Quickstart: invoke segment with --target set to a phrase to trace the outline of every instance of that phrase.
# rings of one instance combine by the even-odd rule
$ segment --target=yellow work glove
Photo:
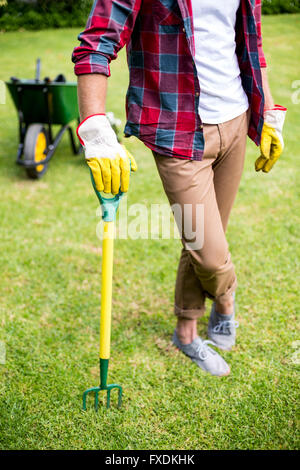
[[[262,170],[264,172],[269,172],[282,153],[284,147],[284,143],[282,133],[283,126],[287,109],[279,105],[275,105],[274,109],[269,109],[264,112],[264,121],[261,138],[260,148],[261,154],[255,163],[255,167],[256,171]]]
[[[116,135],[111,126],[105,114],[97,114],[89,117],[80,123],[77,129],[77,134],[80,141],[84,148],[86,161],[92,172],[97,191],[113,194],[117,194],[121,188],[121,192],[127,192],[129,187],[130,171],[137,171],[137,166],[134,158],[126,148],[118,142]]]

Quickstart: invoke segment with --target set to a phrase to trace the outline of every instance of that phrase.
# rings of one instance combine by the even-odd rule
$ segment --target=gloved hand
[[[77,134],[79,139],[85,150],[85,158],[92,172],[97,190],[107,193],[118,194],[120,187],[122,192],[127,192],[129,187],[130,170],[135,171],[138,169],[134,158],[126,148],[118,142],[116,135],[111,126],[105,114],[96,114],[90,116],[81,122],[77,129]]]
[[[287,109],[279,105],[275,105],[274,109],[267,109],[264,114],[264,123],[263,127],[260,146],[261,154],[255,163],[255,167],[256,171],[262,170],[264,172],[269,172],[282,153],[284,146],[282,131]]]

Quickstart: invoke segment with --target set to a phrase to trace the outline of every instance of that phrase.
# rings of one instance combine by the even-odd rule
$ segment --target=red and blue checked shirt
[[[194,60],[195,52],[191,0],[95,0],[84,32],[79,35],[80,45],[74,49],[72,59],[75,64],[75,75],[97,73],[110,76],[110,61],[116,58],[119,50],[126,44],[130,78],[130,82],[126,97],[126,109],[127,121],[124,131],[126,136],[134,135],[159,154],[196,160],[201,160],[204,149],[203,127],[198,111],[200,87]],[[264,98],[262,86],[261,70],[266,64],[262,49],[261,26],[261,0],[241,0],[236,23],[236,51],[240,68],[243,87],[248,97],[251,110],[251,116],[248,135],[258,145],[260,141],[263,122]]]

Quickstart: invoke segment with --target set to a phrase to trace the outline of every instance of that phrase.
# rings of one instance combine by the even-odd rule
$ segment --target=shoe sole
[[[216,343],[215,342],[216,347],[221,350],[224,351],[231,351],[234,346],[228,348],[221,346]]]
[[[223,351],[231,351],[232,349],[235,345],[235,344],[227,348],[222,346],[215,342],[216,341],[212,339],[209,334],[207,334],[208,338],[212,341],[213,341],[216,347]]]
[[[183,354],[195,363],[199,369],[200,369],[205,373],[207,373],[215,377],[224,377],[230,375],[231,370],[229,367],[229,371],[226,373],[219,375],[211,374],[210,372],[203,369],[199,366],[195,360],[194,360],[189,356],[182,351],[178,346],[173,343],[172,343],[176,350],[182,353]]]
[[[229,371],[225,374],[220,375],[219,377],[224,377],[230,375],[231,371],[231,369],[229,369]]]

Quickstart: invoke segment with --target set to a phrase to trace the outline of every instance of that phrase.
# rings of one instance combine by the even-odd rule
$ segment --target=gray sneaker
[[[215,307],[215,303],[213,303],[211,311],[210,316],[208,327],[208,335],[210,339],[214,342],[216,346],[223,350],[230,350],[235,345],[236,333],[236,329],[239,325],[237,321],[235,321],[235,293],[233,293],[234,303],[234,310],[233,314],[229,315],[224,315],[217,312]]]
[[[230,367],[220,355],[213,349],[208,346],[208,344],[215,344],[212,342],[207,340],[205,341],[198,337],[195,338],[192,343],[188,344],[182,344],[179,339],[175,329],[173,337],[173,344],[179,349],[186,355],[202,369],[207,372],[213,375],[218,376],[224,376],[229,375],[230,371]]]

